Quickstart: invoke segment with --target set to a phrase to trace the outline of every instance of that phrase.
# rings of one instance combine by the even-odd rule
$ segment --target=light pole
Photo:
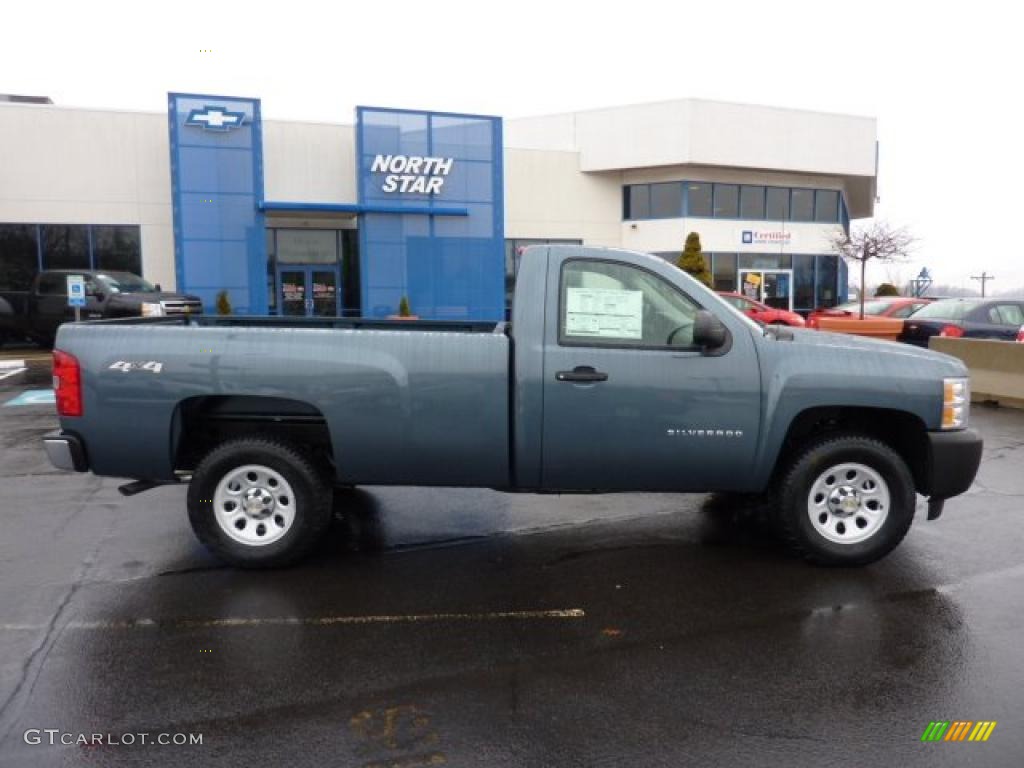
[[[980,281],[981,285],[981,297],[985,299],[986,293],[986,285],[987,281],[996,279],[995,277],[989,274],[984,270],[981,275],[971,276],[971,279]]]

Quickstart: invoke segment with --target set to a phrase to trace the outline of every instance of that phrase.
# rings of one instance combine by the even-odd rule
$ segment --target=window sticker
[[[567,291],[567,308],[565,331],[567,335],[606,338],[642,339],[643,292],[639,290],[597,289],[569,287]]]

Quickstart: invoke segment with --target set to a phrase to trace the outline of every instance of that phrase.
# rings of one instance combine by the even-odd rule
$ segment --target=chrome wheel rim
[[[843,545],[857,544],[871,538],[883,525],[889,512],[891,497],[887,484],[880,474],[869,466],[857,463],[842,463],[831,467],[820,474],[812,485],[807,498],[808,515],[815,530],[828,541]]]
[[[296,501],[291,486],[281,474],[266,466],[251,464],[238,467],[225,474],[216,487],[213,499],[213,507],[216,521],[224,533],[233,540],[248,546],[265,546],[278,540],[290,530],[295,518]]]

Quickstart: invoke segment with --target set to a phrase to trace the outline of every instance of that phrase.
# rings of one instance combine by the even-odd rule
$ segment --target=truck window
[[[62,296],[66,295],[67,291],[66,275],[61,273],[54,274],[45,274],[40,277],[37,291],[39,295]]]
[[[699,306],[666,281],[651,272],[629,265],[606,261],[572,260],[563,265],[560,289],[559,343],[657,348],[693,346],[693,321]]]

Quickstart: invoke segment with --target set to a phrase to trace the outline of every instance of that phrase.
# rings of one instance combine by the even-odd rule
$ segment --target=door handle
[[[609,378],[607,373],[596,371],[592,366],[577,366],[571,371],[562,371],[556,372],[555,378],[559,381],[570,382],[596,382],[605,381]]]

